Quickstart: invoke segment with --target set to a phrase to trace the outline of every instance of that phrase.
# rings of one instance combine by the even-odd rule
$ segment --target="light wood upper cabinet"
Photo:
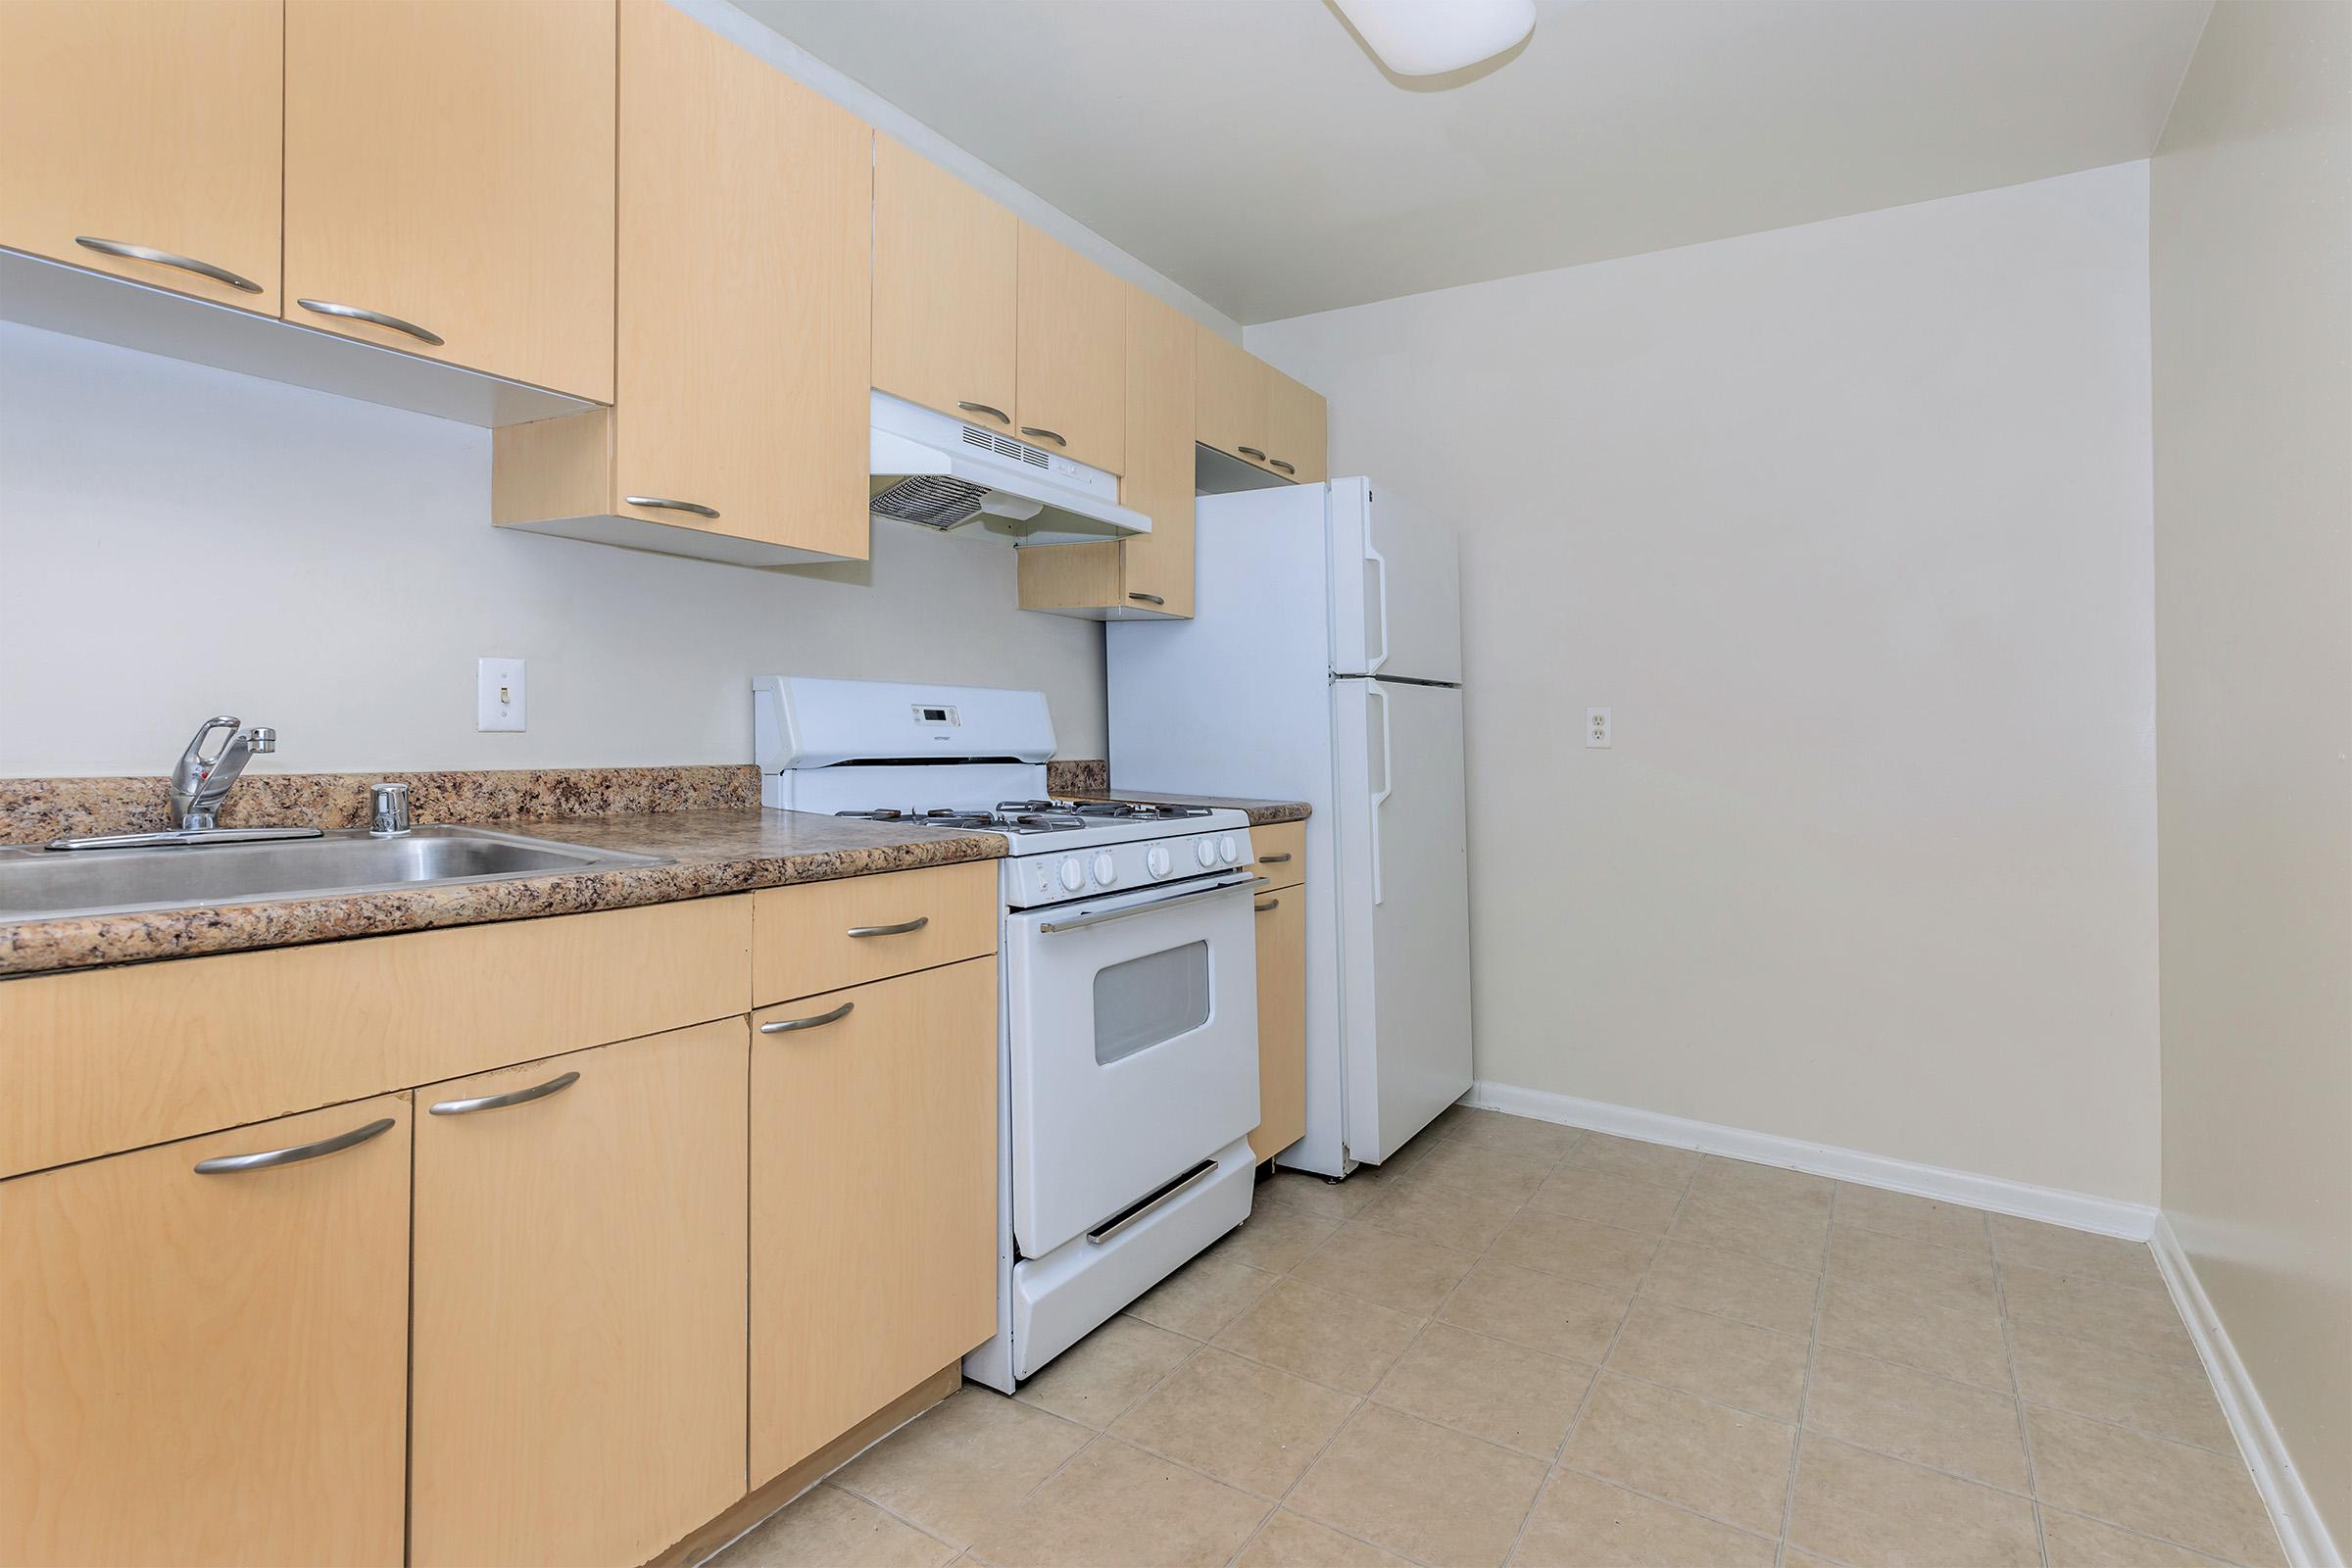
[[[1261,469],[1300,484],[1328,479],[1326,403],[1322,397],[1205,326],[1197,326],[1196,440]]]
[[[1196,368],[1196,325],[1190,318],[1140,288],[1127,287],[1126,359],[1128,464],[1122,474],[1121,503],[1152,517],[1152,533],[1119,542],[1125,564],[1120,599],[1128,608],[1189,617],[1193,611],[1195,587],[1195,473],[1193,433]]]
[[[0,1182],[0,1563],[393,1564],[402,1561],[410,1195],[410,1102],[397,1095],[336,1106]],[[199,1162],[312,1145],[389,1120],[391,1126],[349,1148],[264,1167],[199,1173]]]
[[[1270,393],[1266,367],[1236,344],[1203,325],[1195,324],[1196,360],[1195,381],[1196,441],[1263,466]]]
[[[1129,288],[1111,273],[1026,223],[1019,224],[1015,425],[1019,439],[1113,473],[1123,472],[1126,465],[1127,339],[1124,331]]]
[[[872,146],[870,129],[849,114],[660,0],[626,0],[621,13],[617,395],[614,409],[500,430],[494,445],[493,520],[506,526],[746,564],[865,558],[869,548],[867,486]]]
[[[852,115],[660,0],[627,0],[622,24],[617,473],[623,514],[693,524],[694,514],[630,505],[629,494],[699,501],[720,513],[710,526],[830,557],[863,559],[869,551],[866,483],[871,130]]]
[[[615,0],[287,0],[285,23],[284,315],[293,321],[606,403],[613,400]],[[379,314],[412,328],[320,310],[320,305]]]
[[[1121,482],[1121,503],[1152,517],[1152,533],[1119,541],[1026,548],[1016,554],[1021,607],[1096,618],[1161,615],[1190,616],[1195,589],[1194,453],[1196,325],[1191,318],[1139,288],[1122,284],[1125,294],[1125,362],[1126,464]]]
[[[412,1563],[642,1563],[744,1494],[748,1028],[739,1017],[419,1089],[415,1179]]]
[[[997,963],[986,956],[755,1012],[751,1079],[750,1483],[758,1487],[984,1341],[996,1328]],[[759,1025],[819,1020],[787,1030],[760,1034]]]
[[[873,160],[872,387],[1009,435],[1015,432],[1017,355],[1016,325],[1021,224],[1007,209],[886,136],[876,135]]]
[[[1268,366],[1263,371],[1268,381],[1267,466],[1299,483],[1317,483],[1328,478],[1327,406],[1324,397]]]
[[[1260,893],[1254,900],[1256,937],[1260,1124],[1249,1135],[1253,1153],[1261,1163],[1303,1136],[1305,1098],[1305,990],[1304,887],[1293,886]]]
[[[0,244],[273,316],[279,309],[283,6],[276,0],[8,0],[0,5]],[[82,237],[166,254],[179,263],[110,253],[77,243]],[[256,286],[246,289],[201,269],[218,269]]]

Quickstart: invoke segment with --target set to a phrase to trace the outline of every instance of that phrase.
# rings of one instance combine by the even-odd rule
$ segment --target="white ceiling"
[[[743,10],[1231,316],[1251,322],[2026,181],[2148,156],[2210,8],[2209,0],[1544,0],[1534,35],[1506,64],[1441,90],[1417,90],[1384,74],[1323,0],[736,0]]]

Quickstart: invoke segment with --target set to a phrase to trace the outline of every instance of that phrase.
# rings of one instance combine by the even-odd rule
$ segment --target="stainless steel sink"
[[[594,871],[669,863],[658,858],[612,852],[471,828],[427,826],[402,837],[376,838],[360,829],[333,831],[309,839],[60,852],[37,847],[0,849],[0,921],[197,906],[496,881],[537,874]]]

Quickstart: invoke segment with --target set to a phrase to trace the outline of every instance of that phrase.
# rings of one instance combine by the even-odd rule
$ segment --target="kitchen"
[[[2338,1561],[2348,1523],[2347,795],[2344,6],[2266,2],[2058,7],[1550,4],[1498,43],[1445,7],[226,0],[0,0],[0,1562]],[[1417,78],[1416,33],[1483,55]]]

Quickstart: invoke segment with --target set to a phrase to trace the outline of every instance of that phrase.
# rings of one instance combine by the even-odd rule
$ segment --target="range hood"
[[[947,531],[969,524],[1023,544],[1043,545],[1113,540],[1152,531],[1151,517],[1118,504],[1118,476],[875,390],[870,396],[870,480],[872,515]]]

